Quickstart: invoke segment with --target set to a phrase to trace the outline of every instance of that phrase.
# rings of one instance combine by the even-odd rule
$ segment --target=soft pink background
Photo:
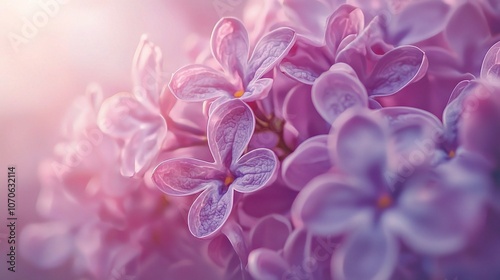
[[[9,39],[13,32],[21,36],[25,18],[31,21],[37,13],[44,12],[39,2],[52,2],[49,0],[0,0],[0,192],[0,279],[71,279],[67,267],[51,271],[41,271],[23,260],[17,252],[17,273],[7,272],[5,235],[7,231],[6,222],[7,206],[6,175],[8,165],[17,166],[18,185],[16,195],[18,224],[17,233],[18,240],[22,228],[25,224],[41,219],[36,215],[35,204],[39,188],[37,169],[40,160],[52,154],[52,148],[59,137],[60,124],[68,106],[76,96],[84,94],[86,86],[91,82],[99,82],[107,95],[131,89],[130,70],[132,58],[142,33],[147,33],[152,41],[160,46],[164,54],[164,67],[167,76],[188,61],[185,52],[190,36],[200,35],[208,37],[215,22],[222,16],[240,14],[244,6],[243,2],[224,14],[217,13],[211,0],[190,0],[186,1],[164,0],[66,0],[46,23],[38,28],[36,34],[18,47],[16,52]]]

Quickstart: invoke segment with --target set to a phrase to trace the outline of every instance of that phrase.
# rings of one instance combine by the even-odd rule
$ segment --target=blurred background
[[[39,190],[37,171],[40,161],[53,153],[53,148],[60,136],[61,122],[70,104],[76,97],[84,94],[87,86],[93,82],[98,83],[107,95],[131,89],[130,71],[133,56],[142,33],[147,33],[152,42],[160,46],[164,56],[164,68],[167,76],[188,61],[186,51],[196,36],[209,37],[214,24],[221,16],[239,16],[246,1],[204,0],[51,0],[0,0],[0,189],[0,279],[56,279],[64,279],[64,268],[53,271],[42,271],[24,261],[17,252],[17,273],[8,273],[6,264],[7,208],[7,166],[15,165],[18,179],[16,193],[17,239],[24,225],[40,220],[34,207]],[[224,9],[216,8],[223,4]]]

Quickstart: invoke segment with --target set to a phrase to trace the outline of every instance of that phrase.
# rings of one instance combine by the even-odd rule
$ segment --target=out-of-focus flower
[[[489,100],[495,93],[500,85],[500,80],[498,72],[500,61],[499,53],[500,47],[500,42],[496,42],[489,50],[485,56],[481,69],[480,78],[472,80],[464,80],[457,84],[451,95],[443,114],[443,122],[447,130],[447,143],[450,150],[457,149],[460,141],[464,141],[468,143],[474,143],[478,134],[471,134],[467,137],[459,130],[460,122],[468,123],[468,117],[474,118],[480,115],[478,111],[479,104],[485,100]],[[460,133],[463,137],[458,137]]]
[[[395,45],[410,44],[416,44],[437,35],[443,31],[453,12],[453,7],[445,1],[437,0],[425,0],[421,1],[405,1],[409,3],[403,7],[387,22],[386,29],[388,41]],[[425,18],[421,17],[425,13]],[[395,2],[403,2],[401,1],[392,1]]]
[[[293,272],[294,266],[301,267],[306,254],[307,238],[307,232],[303,230],[297,230],[290,235],[284,244],[283,249],[279,251],[264,247],[259,248],[252,251],[249,256],[250,262],[248,270],[255,279],[287,279],[291,276],[294,277]]]
[[[430,166],[420,166],[411,174],[406,174],[398,180],[392,180],[393,172],[388,164],[394,155],[388,145],[391,135],[384,121],[362,110],[352,110],[342,115],[334,124],[334,132],[329,143],[338,172],[321,175],[312,181],[299,195],[292,209],[297,224],[302,224],[313,233],[335,235],[348,235],[341,247],[334,255],[332,262],[333,273],[339,277],[349,279],[385,279],[390,277],[398,262],[399,240],[416,252],[437,255],[455,252],[465,247],[471,233],[481,221],[481,198],[469,198],[467,188],[475,188],[474,181],[467,187],[457,187],[455,182],[447,180],[446,175],[438,171],[431,171]]]
[[[297,147],[295,151],[283,161],[282,172],[283,177],[289,187],[295,190],[301,190],[310,181],[317,176],[324,173],[330,169],[333,165],[332,159],[330,158],[327,143],[328,135],[322,135],[310,138]]]
[[[98,118],[98,124],[100,129],[109,136],[121,140],[121,175],[131,177],[137,174],[141,177],[158,154],[166,137],[167,131],[166,121],[162,116],[160,108],[161,77],[162,73],[161,67],[162,59],[161,51],[145,37],[142,37],[134,59],[132,75],[134,84],[133,93],[120,93],[112,96],[105,100],[101,106]]]
[[[203,191],[194,202],[189,212],[188,223],[190,230],[195,237],[210,237],[222,227],[230,215],[233,204],[235,190],[242,193],[254,192],[268,184],[272,178],[278,166],[278,162],[274,153],[267,149],[256,149],[242,156],[253,132],[255,123],[254,115],[249,107],[240,100],[232,100],[224,103],[215,109],[210,117],[207,130],[209,147],[216,163],[211,163],[189,158],[183,158],[167,160],[158,165],[153,173],[153,179],[160,190],[171,195],[188,195]]]

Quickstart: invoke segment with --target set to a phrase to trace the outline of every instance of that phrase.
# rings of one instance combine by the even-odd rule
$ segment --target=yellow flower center
[[[240,90],[236,91],[233,95],[235,98],[239,98],[243,96],[245,92],[244,90]]]
[[[377,207],[383,209],[384,209],[392,205],[393,201],[390,195],[386,194],[380,196],[377,201]]]
[[[455,150],[450,150],[448,154],[448,157],[451,158],[455,157],[456,153]]]
[[[225,186],[227,187],[231,184],[233,183],[234,179],[235,178],[231,175],[227,175],[224,181]]]

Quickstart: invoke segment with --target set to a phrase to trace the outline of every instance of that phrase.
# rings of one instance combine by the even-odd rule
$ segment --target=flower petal
[[[246,266],[248,262],[248,257],[249,251],[247,242],[248,242],[244,235],[243,230],[240,224],[233,222],[229,222],[221,229],[222,233],[227,237],[231,244],[232,248],[238,257],[239,259],[239,264],[242,266]]]
[[[131,137],[137,130],[140,125],[148,122],[155,117],[130,93],[118,93],[106,99],[102,104],[98,114],[97,123],[98,126],[104,133],[116,138],[120,138],[125,139]]]
[[[225,235],[221,234],[213,238],[208,245],[207,250],[208,255],[213,262],[217,265],[222,267],[223,266],[227,266],[231,259],[234,255],[234,250],[232,245],[229,240]]]
[[[449,20],[445,31],[445,35],[451,48],[455,50],[457,54],[461,59],[463,63],[469,67],[475,66],[479,67],[472,69],[477,69],[482,66],[478,64],[482,60],[476,61],[478,53],[473,52],[483,45],[484,41],[491,36],[489,28],[486,19],[477,3],[473,2],[465,2],[455,9],[452,16]],[[483,52],[479,55],[483,56],[486,52]]]
[[[332,166],[327,145],[328,136],[324,135],[320,135],[311,138],[305,141],[291,154],[283,161],[282,171],[283,179],[291,189],[299,191],[303,189],[313,178],[328,171]]]
[[[384,223],[400,236],[403,241],[414,250],[426,254],[447,254],[456,252],[467,245],[469,234],[480,226],[481,216],[479,211],[481,204],[475,195],[461,187],[452,187],[442,180],[437,180],[429,176],[421,176],[405,184],[404,190],[398,200],[398,208],[393,211],[387,213]],[[480,181],[470,183],[470,189],[476,189]],[[453,174],[460,169],[453,169]]]
[[[383,120],[375,115],[368,114],[368,110],[350,110],[340,116],[333,125],[328,144],[334,156],[334,163],[350,174],[363,175],[371,174],[375,175],[385,170],[386,156],[386,144],[387,140],[386,133],[381,124]]]
[[[211,116],[216,108],[220,106],[222,104],[232,99],[230,98],[232,97],[225,95],[224,95],[220,97],[214,100],[214,101],[210,103],[208,111],[208,116]],[[204,111],[203,115],[207,115],[205,110],[207,110],[204,108],[205,113]]]
[[[264,248],[260,248],[252,251],[249,255],[248,269],[252,277],[256,279],[277,280],[285,279],[283,278],[289,270],[288,265],[278,253],[272,250]]]
[[[366,91],[363,85],[357,78],[344,71],[332,71],[330,70],[319,77],[314,84],[312,90],[312,101],[318,112],[327,122],[331,123],[343,112],[347,109],[353,107],[359,107],[364,108],[368,106],[368,99]]]
[[[443,31],[450,16],[451,6],[441,1],[426,0],[422,1],[416,1],[409,3],[401,13],[398,13],[388,27],[388,30],[391,41],[397,43],[397,45],[414,44],[429,38]],[[421,17],[425,14],[425,18]]]
[[[202,101],[215,98],[220,96],[234,93],[237,89],[230,83],[224,75],[207,66],[194,64],[186,66],[176,71],[173,75],[169,84],[170,90],[178,99],[185,101]]]
[[[462,119],[460,123],[459,136],[459,140],[462,147],[469,151],[475,152],[491,160],[493,164],[497,165],[500,158],[500,146],[497,144],[500,137],[500,124],[498,121],[500,118],[500,97],[495,87],[491,87],[484,84],[480,84],[474,89],[472,93],[467,96],[464,102]]]
[[[312,101],[311,92],[311,87],[307,85],[298,85],[289,91],[285,99],[283,106],[283,117],[285,121],[284,132],[286,144],[290,144],[290,147],[294,147],[298,145],[311,137],[323,134],[327,134],[330,128],[330,124],[324,120],[322,116],[317,111]],[[294,135],[294,139],[287,139],[286,135],[287,131]]]
[[[293,23],[294,27],[298,27],[297,32],[301,34],[306,34],[313,39],[320,41],[323,39],[326,20],[330,10],[331,10],[329,3],[323,3],[324,1],[294,0],[287,0],[283,1],[279,1],[281,9],[290,23]]]
[[[354,34],[359,34],[364,27],[364,18],[362,10],[353,6],[347,4],[343,4],[337,8],[333,14],[328,18],[325,36],[325,40],[326,46],[330,52],[333,58],[335,56],[339,46],[343,39],[349,35]]]
[[[161,78],[162,70],[162,54],[160,48],[148,40],[147,36],[143,35],[135,54],[133,62],[132,72],[132,76],[134,87],[133,92],[135,97],[142,103],[146,103],[154,107],[158,107],[161,89],[162,76]]]
[[[158,165],[153,172],[152,179],[153,181],[160,190],[170,195],[188,195],[196,193],[210,186],[219,186],[224,179],[225,173],[222,171],[214,164],[195,159],[185,158],[179,158],[175,159],[167,160]]]
[[[340,234],[349,230],[360,223],[364,223],[371,218],[372,212],[370,204],[366,203],[367,199],[371,196],[371,190],[358,188],[346,181],[336,178],[335,175],[328,173],[317,177],[308,184],[298,195],[292,207],[292,216],[296,225],[304,224],[313,234],[324,235],[335,235]]]
[[[22,256],[31,262],[35,263],[41,267],[46,269],[58,267],[64,263],[76,253],[73,234],[71,232],[71,228],[68,223],[60,222],[49,222],[45,223],[35,223],[26,225],[23,229],[20,235],[20,244],[19,249]],[[7,241],[2,240],[2,243]]]
[[[159,154],[160,150],[167,133],[165,124],[161,118],[156,119],[157,125],[151,125],[137,132],[132,138],[125,142],[122,152],[122,159],[121,174],[127,177],[131,177],[137,174],[142,174],[145,170]]]
[[[228,218],[232,210],[234,193],[230,187],[226,192],[222,192],[219,186],[211,186],[201,193],[193,203],[188,214],[188,224],[190,232],[197,238],[206,238],[214,235],[221,228]]]
[[[382,29],[383,24],[383,18],[380,16],[375,16],[359,35],[346,37],[347,42],[341,44],[346,46],[339,50],[338,51],[334,61],[337,63],[342,62],[351,66],[355,71],[360,80],[365,81],[368,77],[369,70],[372,69],[381,56],[393,48],[392,45],[388,45],[384,40],[384,33]]]
[[[375,225],[361,229],[349,237],[339,250],[335,252],[332,261],[332,274],[337,276],[340,279],[352,280],[361,279],[390,279],[391,276],[396,266],[399,248],[395,238],[387,231],[380,227],[380,225]]]
[[[500,42],[498,42],[491,46],[484,58],[483,63],[481,68],[481,72],[480,76],[483,78],[487,78],[489,75],[490,71],[495,65],[499,65],[500,63]],[[498,79],[500,76],[496,75]]]
[[[489,69],[487,75],[486,75],[489,80],[494,81],[497,83],[500,81],[500,64],[495,64]]]
[[[248,67],[244,83],[246,84],[258,79],[271,70],[276,65],[280,62],[282,58],[286,55],[293,45],[296,39],[295,31],[286,27],[282,27],[272,31],[263,37],[257,44],[248,63]]]
[[[444,128],[440,120],[432,114],[426,111],[411,107],[402,107],[388,107],[380,109],[374,114],[379,114],[387,119],[390,133],[389,146],[388,144],[390,166],[391,170],[396,170],[406,164],[411,163],[413,167],[417,167],[434,160],[437,155],[441,150],[441,145],[443,141]]]
[[[290,222],[287,218],[281,215],[276,214],[272,214],[259,220],[252,229],[250,233],[251,244],[253,249],[265,248],[277,251],[281,250],[285,244],[290,233],[291,233],[292,229]]]
[[[255,132],[252,137],[249,144],[249,150],[257,149],[258,148],[262,148],[273,149],[279,144],[280,138],[275,132],[268,130],[262,130],[264,131]]]
[[[324,52],[325,51],[323,47],[317,46],[314,43],[303,37],[299,37],[287,55],[280,64],[280,70],[285,74],[291,78],[305,84],[312,85],[317,78],[324,72],[328,70],[331,65],[333,64],[334,60],[327,57]]]
[[[246,67],[249,53],[249,40],[247,31],[242,22],[235,18],[229,18],[225,17],[218,21],[214,28],[211,39],[211,46],[213,55],[225,70],[234,77],[244,77]]]
[[[275,174],[278,167],[279,162],[275,154],[269,149],[260,148],[251,151],[239,159],[231,169],[233,173],[236,177],[234,181],[231,185],[237,192],[247,193],[255,191],[267,185],[271,180]]]
[[[209,118],[207,132],[208,141],[210,149],[215,159],[216,163],[229,167],[239,159],[249,142],[254,131],[255,121],[253,113],[249,107],[245,103],[238,99],[233,99],[222,104],[215,108],[212,114]]]
[[[458,138],[458,125],[465,108],[464,109],[464,104],[466,97],[473,93],[475,88],[479,85],[473,81],[465,80],[460,82],[459,82],[453,90],[448,103],[444,110],[443,115],[443,123],[446,129],[446,134],[447,140],[457,145]]]
[[[311,236],[305,228],[296,229],[290,234],[285,243],[283,249],[283,258],[287,261],[289,265],[294,266],[299,266],[305,265],[307,260],[310,249],[311,241]]]
[[[261,99],[267,97],[272,87],[273,83],[273,79],[267,78],[263,78],[261,79],[255,80],[250,83],[247,87],[245,92],[241,99],[247,101],[245,102],[249,102]]]
[[[272,213],[284,213],[288,212],[296,196],[296,192],[291,190],[284,185],[279,179],[273,183],[272,187],[264,188],[256,192],[246,194],[241,201],[241,206],[237,208],[245,213],[241,215],[249,215],[253,217],[263,217]]]
[[[399,91],[410,83],[415,82],[422,78],[427,70],[428,64],[427,58],[422,50],[414,46],[401,46],[390,51],[383,56],[377,63],[367,83],[367,88],[371,96],[384,96],[391,95]]]

